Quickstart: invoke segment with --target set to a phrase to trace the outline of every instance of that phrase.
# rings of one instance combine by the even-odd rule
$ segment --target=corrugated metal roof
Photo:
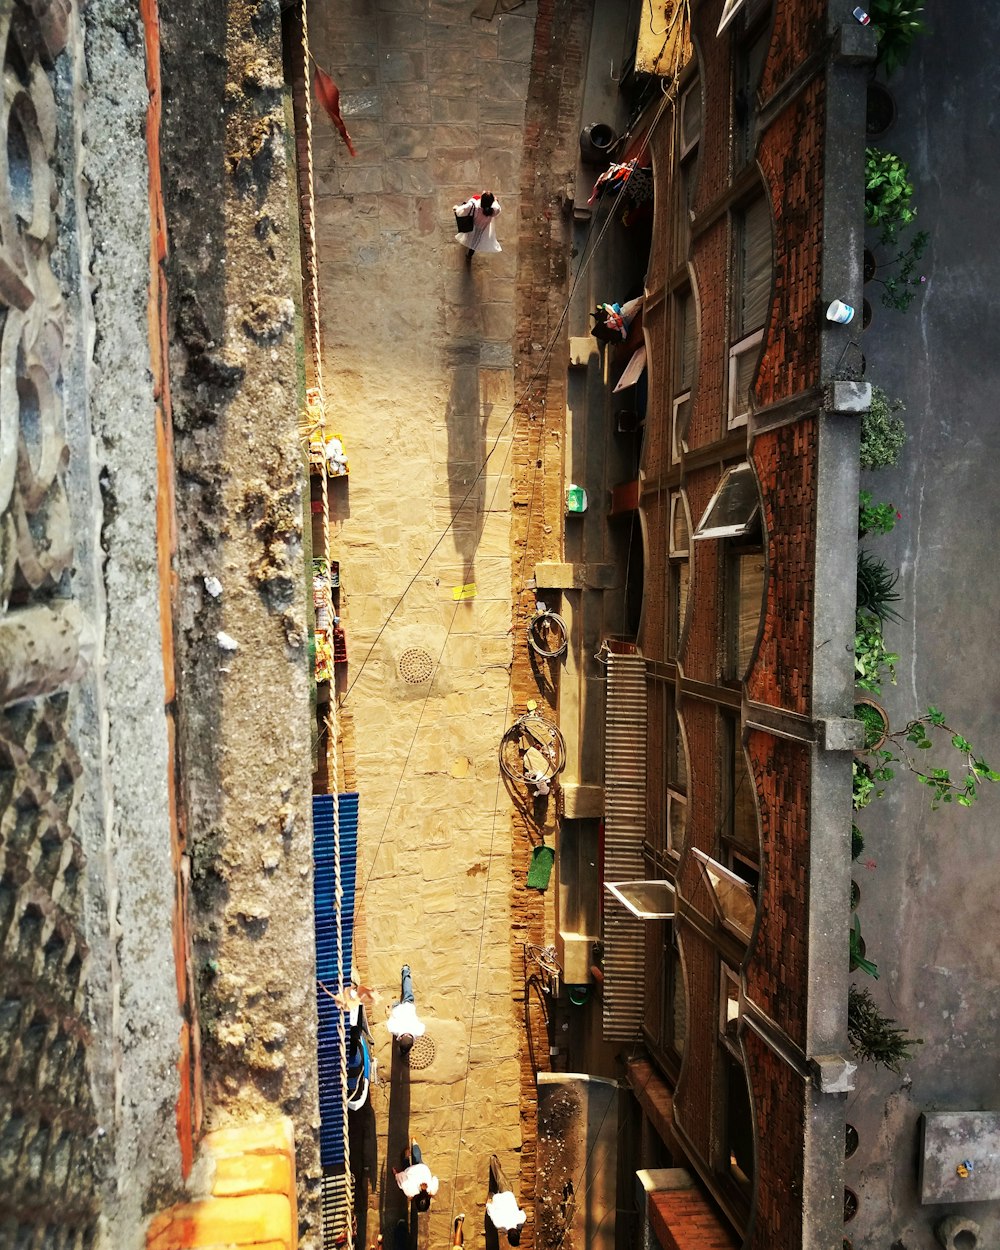
[[[646,814],[646,773],[647,683],[644,658],[640,655],[609,653],[607,667],[605,748],[605,825],[604,880],[637,880],[644,876],[642,847]],[[643,923],[605,893],[603,917],[604,965],[603,1036],[608,1041],[630,1041],[638,1032],[643,1014],[645,953]]]
[[[343,1117],[342,1046],[339,1032],[342,1013],[330,996],[351,980],[358,830],[359,798],[357,792],[337,795],[340,839],[342,967],[338,965],[337,938],[337,915],[334,842],[334,795],[318,795],[313,797],[313,842],[318,1038],[317,1052],[319,1089],[321,1162],[324,1168],[344,1165],[346,1153]]]

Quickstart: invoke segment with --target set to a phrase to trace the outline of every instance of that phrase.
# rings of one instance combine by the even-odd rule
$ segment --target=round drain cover
[[[434,664],[433,659],[429,652],[422,648],[412,647],[403,651],[398,660],[398,673],[407,682],[413,684],[422,684],[430,680],[434,670]]]
[[[420,1037],[415,1039],[413,1045],[408,1054],[409,1066],[417,1070],[427,1068],[433,1061],[436,1054],[436,1049],[433,1039],[426,1033]]]

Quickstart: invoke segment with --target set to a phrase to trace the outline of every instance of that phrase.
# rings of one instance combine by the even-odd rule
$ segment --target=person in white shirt
[[[417,1015],[413,990],[411,973],[409,965],[403,965],[401,972],[401,990],[400,1001],[393,1005],[386,1023],[388,1030],[398,1042],[401,1053],[405,1054],[412,1048],[415,1038],[422,1036],[427,1028]]]
[[[406,1197],[413,1201],[418,1211],[427,1211],[430,1207],[432,1197],[437,1194],[439,1187],[439,1180],[422,1161],[422,1156],[418,1143],[413,1140],[409,1154],[405,1153],[403,1157],[404,1169],[394,1172],[397,1183]]]
[[[502,209],[492,192],[484,191],[479,195],[474,195],[464,202],[453,206],[456,218],[471,219],[472,229],[460,230],[455,237],[456,241],[467,249],[466,262],[470,263],[475,253],[499,253],[502,249],[496,237],[495,221]]]
[[[506,1233],[508,1242],[512,1246],[519,1246],[521,1226],[526,1222],[526,1213],[520,1209],[513,1192],[509,1190],[502,1190],[491,1195],[486,1204],[486,1212],[498,1233]]]

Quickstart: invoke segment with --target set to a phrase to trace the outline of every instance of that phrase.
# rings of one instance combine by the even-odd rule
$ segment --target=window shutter
[[[694,375],[696,344],[696,315],[693,295],[689,293],[685,299],[683,306],[683,315],[684,321],[682,347],[681,378],[681,390],[690,390],[693,383]]]
[[[732,408],[733,414],[733,421],[739,420],[747,415],[749,408],[749,392],[754,380],[757,360],[760,350],[760,343],[756,343],[743,351],[737,358],[736,362],[734,392]]]
[[[699,141],[702,127],[702,106],[700,80],[696,80],[688,89],[682,98],[681,113],[681,140],[682,154],[686,154],[691,147]]]
[[[770,212],[765,198],[761,197],[744,211],[742,223],[742,275],[740,318],[740,338],[762,327],[766,319],[771,284],[772,262],[771,227]]]

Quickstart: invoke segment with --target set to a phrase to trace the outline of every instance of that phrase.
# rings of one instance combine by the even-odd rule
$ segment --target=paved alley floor
[[[317,219],[326,385],[332,427],[343,434],[350,460],[350,480],[332,485],[349,657],[347,702],[354,719],[361,826],[356,971],[385,998],[372,1014],[383,1083],[371,1092],[378,1147],[369,1206],[369,1241],[380,1219],[387,1236],[404,1209],[390,1169],[413,1137],[442,1183],[430,1217],[430,1242],[444,1245],[455,1213],[466,1211],[469,1241],[482,1218],[491,1152],[516,1176],[519,1144],[518,1035],[510,994],[510,807],[497,772],[497,747],[507,724],[511,636],[510,473],[514,311],[521,150],[535,11],[532,3],[487,22],[471,19],[472,2],[340,0],[310,7],[312,53],[340,86],[342,113],[359,155],[352,160],[322,113],[314,110]],[[503,209],[496,228],[504,252],[467,264],[456,242],[452,205],[485,188],[494,189]],[[429,1028],[405,1069],[393,1064],[383,1017],[398,994],[401,964],[412,967],[418,1010]]]

